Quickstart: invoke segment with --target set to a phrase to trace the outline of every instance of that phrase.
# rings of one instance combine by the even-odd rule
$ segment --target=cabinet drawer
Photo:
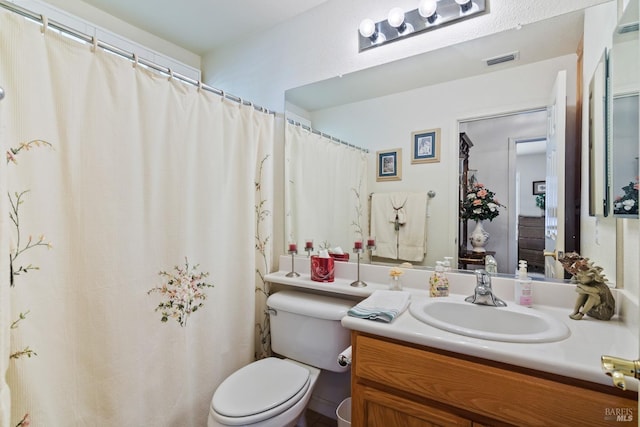
[[[518,239],[520,240],[523,238],[530,238],[535,239],[544,240],[544,229],[542,228],[520,227],[518,230]]]
[[[539,250],[541,255],[544,249],[545,245],[545,239],[520,237],[518,243],[519,248],[524,249]]]
[[[544,217],[534,217],[520,216],[519,215],[518,220],[519,225],[529,227],[540,227],[544,229]]]
[[[519,258],[527,260],[531,262],[544,263],[544,255],[543,250],[534,250],[521,248],[519,251]]]
[[[360,334],[354,333],[354,379],[357,383],[361,379],[378,384],[381,389],[393,388],[400,393],[410,393],[418,399],[425,398],[495,419],[499,421],[517,425],[564,426],[570,425],[599,426],[604,424],[608,408],[632,408],[634,420],[637,414],[637,401],[623,397],[513,371],[482,363],[482,359],[466,360],[432,351],[427,348],[403,345]]]

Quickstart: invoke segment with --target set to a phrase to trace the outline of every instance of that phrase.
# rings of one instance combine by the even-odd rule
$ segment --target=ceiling
[[[86,3],[141,29],[199,55],[206,53],[222,45],[268,29],[323,3],[328,0],[280,0],[276,1],[252,0],[82,0]]]

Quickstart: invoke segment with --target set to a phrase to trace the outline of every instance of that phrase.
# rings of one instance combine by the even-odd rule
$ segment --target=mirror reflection
[[[428,201],[425,226],[426,254],[423,261],[413,265],[430,266],[447,257],[454,257],[457,263],[461,243],[459,216],[460,177],[459,154],[460,133],[472,122],[519,113],[540,111],[545,115],[552,104],[552,94],[559,72],[566,71],[566,132],[562,132],[573,145],[566,157],[553,150],[545,153],[545,162],[558,167],[574,164],[577,171],[568,182],[559,177],[518,171],[519,155],[516,150],[507,151],[504,158],[491,162],[492,153],[481,154],[481,146],[471,148],[472,157],[487,156],[488,164],[470,167],[478,170],[478,179],[487,185],[498,171],[504,175],[488,188],[498,188],[497,196],[507,206],[490,225],[496,227],[486,249],[497,254],[498,271],[511,276],[517,267],[517,258],[528,248],[518,246],[518,226],[530,217],[545,217],[545,241],[572,240],[580,252],[603,266],[611,283],[616,281],[616,225],[613,219],[590,219],[588,215],[588,195],[580,191],[588,183],[587,150],[575,149],[581,145],[583,96],[576,88],[585,86],[607,41],[601,35],[596,46],[585,46],[581,57],[583,36],[602,23],[601,14],[609,16],[618,5],[610,3],[560,16],[499,34],[290,90],[286,92],[287,110],[310,125],[348,142],[368,149],[366,178],[359,201],[362,214],[363,238],[369,233],[369,195],[403,192],[418,193],[431,191],[437,195]],[[428,163],[412,163],[411,135],[425,129],[439,129],[441,141],[440,161]],[[392,151],[401,148],[402,179],[393,181],[376,181],[376,153]],[[558,122],[546,119],[543,130],[527,132],[524,128],[501,137],[504,147],[524,145],[530,140],[541,141]],[[489,67],[481,60],[514,51],[520,52],[515,61]],[[549,200],[550,194],[566,202],[567,185],[576,191],[566,210]],[[536,203],[540,194],[534,194],[534,182],[538,193],[545,189],[544,216]],[[558,224],[570,225],[574,231],[561,236],[557,228]],[[356,210],[355,203],[352,199],[349,204],[335,209]],[[372,257],[374,262],[403,262],[393,259]],[[546,264],[556,265],[554,258],[546,257]],[[590,68],[579,75],[577,69],[584,66]],[[563,242],[560,251],[572,249]],[[303,227],[305,218],[297,218]],[[323,238],[317,230],[316,240]]]
[[[639,103],[638,94],[640,76],[639,39],[637,2],[631,2],[631,6],[627,8],[613,34],[613,42],[610,55],[611,77],[610,87],[611,95],[611,118],[612,122],[611,133],[611,190],[613,202],[613,214],[619,217],[638,218],[638,142],[640,135],[638,124],[639,113],[638,108]]]

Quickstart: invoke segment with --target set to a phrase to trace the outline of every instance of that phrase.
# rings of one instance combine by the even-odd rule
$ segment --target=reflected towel
[[[376,237],[376,248],[373,252],[374,256],[392,259],[398,259],[398,238],[393,223],[395,219],[396,212],[393,208],[393,198],[398,195],[407,193],[373,193],[371,201],[371,217],[370,221],[371,235]],[[404,217],[402,221],[407,221]]]
[[[349,316],[373,320],[378,320],[386,323],[390,323],[407,309],[410,301],[410,292],[400,291],[376,290],[367,298],[355,306],[348,311]]]
[[[426,233],[427,203],[428,198],[427,193],[411,193],[406,200],[404,208],[407,219],[406,223],[400,228],[398,236],[398,259],[416,262],[423,262],[426,252],[426,243],[427,237]]]

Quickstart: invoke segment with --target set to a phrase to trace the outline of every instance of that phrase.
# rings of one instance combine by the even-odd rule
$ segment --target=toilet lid
[[[240,369],[223,381],[214,394],[212,401],[212,407],[220,415],[231,417],[246,417],[266,411],[279,406],[291,399],[307,384],[310,374],[308,370],[298,365],[277,358],[271,357],[254,362]]]

